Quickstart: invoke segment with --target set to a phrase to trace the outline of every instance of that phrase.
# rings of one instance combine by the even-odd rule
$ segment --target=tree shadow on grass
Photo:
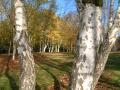
[[[5,74],[8,79],[9,79],[10,85],[12,89],[13,90],[19,90],[19,88],[17,84],[16,85],[16,80],[10,75],[7,73]]]
[[[100,78],[100,82],[105,83],[111,86],[114,86],[114,87],[120,87],[120,83],[119,82],[120,80],[119,72],[120,72],[120,53],[112,53],[109,55],[108,61],[105,68],[106,70],[111,70],[109,71],[110,75],[109,74],[107,75],[107,72],[105,72],[105,75],[107,75],[107,76],[104,76],[104,75],[103,76],[101,76],[101,78]],[[117,78],[117,79],[114,79],[114,78]],[[114,72],[117,71],[117,72]],[[111,72],[111,73],[110,72]],[[117,72],[118,72],[118,73]]]
[[[119,55],[115,54],[111,54],[109,57],[108,61],[106,65],[106,69],[114,70],[119,71],[120,71],[120,53]]]
[[[9,64],[10,66],[11,56],[8,56],[6,60],[6,67],[4,72],[6,73],[4,73],[7,78],[9,79],[10,85],[12,89],[13,90],[19,90],[19,88],[17,84],[16,85],[16,80],[9,74],[10,68]]]
[[[72,66],[73,62],[60,63],[59,60],[54,60],[50,59],[52,60],[47,60],[39,62],[37,62],[43,65],[47,65],[49,67],[54,68],[59,70],[64,71],[70,74],[71,72],[71,70],[70,70]]]
[[[113,86],[116,87],[120,87],[120,84],[118,83],[116,83],[116,81],[109,80],[109,79],[103,76],[102,75],[99,81],[99,82],[104,83],[105,83],[110,86],[113,87]]]
[[[43,69],[51,75],[54,80],[54,90],[61,90],[61,86],[59,81],[56,76],[57,75],[55,75],[47,69],[43,67],[40,67]]]
[[[36,82],[35,90],[41,90],[41,88]]]

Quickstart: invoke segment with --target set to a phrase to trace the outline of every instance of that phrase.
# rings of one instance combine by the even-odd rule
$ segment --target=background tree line
[[[77,12],[71,12],[66,15],[62,17],[59,17],[56,13],[57,8],[55,0],[47,1],[49,0],[33,0],[32,2],[28,0],[25,3],[27,22],[29,37],[29,41],[33,50],[33,51],[38,52],[75,52],[76,50],[76,39],[79,28],[80,28],[79,23],[78,16]],[[0,19],[1,20],[0,23],[0,52],[9,52],[7,53],[13,52],[13,43],[12,39],[13,39],[15,33],[14,28],[15,30],[14,21],[14,12],[13,1],[11,0],[1,0],[0,11],[1,12]],[[114,50],[119,50],[120,48],[120,46],[119,39],[118,39],[113,49]],[[48,7],[46,8],[44,7],[45,3]]]
[[[49,0],[33,0],[32,2],[28,0],[28,1],[25,2],[26,14],[28,31],[29,37],[29,41],[33,50],[33,51],[38,52],[75,52],[76,50],[76,39],[78,31],[79,26],[78,24],[79,22],[77,18],[78,18],[78,16],[76,12],[71,12],[66,15],[62,17],[60,17],[57,15],[56,14],[56,10],[57,8],[55,0],[47,1]],[[0,51],[3,52],[9,52],[7,53],[13,52],[13,38],[15,34],[14,17],[14,12],[13,1],[11,0],[1,0],[1,12],[0,19],[1,17],[0,26],[0,47]],[[46,3],[48,7],[46,9],[44,6]]]

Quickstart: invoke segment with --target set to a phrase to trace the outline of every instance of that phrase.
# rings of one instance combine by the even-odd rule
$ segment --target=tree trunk
[[[39,45],[39,53],[43,52],[42,51],[42,45],[40,40]]]
[[[105,29],[103,34],[101,19],[102,15],[101,12],[103,11],[99,8],[101,7],[97,7],[91,4],[86,4],[86,6],[81,10],[83,10],[80,15],[81,15],[80,18],[81,26],[81,30],[79,33],[77,43],[77,58],[75,62],[75,66],[74,67],[72,77],[73,75],[71,89],[74,90],[94,90],[99,78],[103,71],[105,67],[108,57],[113,46],[114,45],[117,38],[116,34],[120,31],[119,29],[120,27],[119,22],[120,24],[120,8],[119,6],[118,11],[115,19],[113,24],[112,18],[108,18],[110,19],[109,28],[108,32],[107,30],[106,32]],[[110,17],[112,16],[114,15],[110,15]]]
[[[8,56],[10,56],[11,48],[11,44],[12,44],[10,40],[10,43],[8,51]]]
[[[46,52],[47,45],[45,44],[43,48],[43,52]]]
[[[55,48],[55,52],[57,52],[57,49],[58,47],[56,43]]]
[[[22,1],[23,0],[16,0],[15,3],[15,18],[16,22],[15,20],[16,24],[16,34],[14,39],[16,43],[19,56],[20,60],[20,83],[19,90],[35,90],[35,81],[36,77],[35,75],[34,60],[33,55],[32,55],[30,46],[29,46],[27,37],[28,37],[27,31],[26,18],[25,19],[24,5]]]
[[[98,54],[96,58],[97,59],[96,62],[97,60],[95,71],[96,73],[94,75],[94,87],[95,87],[97,83],[99,78],[100,78],[100,76],[102,73],[104,69],[109,55],[111,50],[115,43],[117,39],[117,33],[120,32],[120,24],[119,26],[120,20],[120,7],[119,5],[118,10],[115,21],[114,20],[115,23],[113,26],[112,24],[112,28],[110,23],[110,26],[108,27],[111,27],[109,31],[107,35],[108,36],[105,36],[103,40],[104,40],[100,50],[99,50]]]
[[[15,60],[16,50],[16,46],[14,42],[13,45],[13,51],[12,60]]]
[[[81,21],[81,31],[79,33],[77,40],[77,58],[75,62],[75,66],[73,70],[72,81],[71,90],[94,90],[93,86],[94,78],[94,72],[96,65],[95,67],[96,59],[96,51],[98,47],[97,48],[97,44],[98,46],[101,39],[100,37],[101,35],[101,12],[102,12],[101,8],[97,7],[92,4],[86,4],[86,5],[83,12],[82,12],[83,14],[82,15],[84,16],[82,20]]]
[[[54,49],[54,45],[52,45],[51,49],[51,53],[53,53]]]
[[[60,51],[60,45],[58,43],[57,50],[58,54]]]

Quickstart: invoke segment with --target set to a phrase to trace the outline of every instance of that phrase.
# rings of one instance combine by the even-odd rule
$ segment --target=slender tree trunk
[[[11,44],[12,44],[10,40],[10,43],[8,51],[8,56],[10,56],[11,48]]]
[[[47,48],[50,50],[48,50],[50,54],[51,50],[51,47]]]
[[[39,45],[39,53],[43,52],[42,51],[42,45],[40,40]]]
[[[71,42],[70,45],[70,52],[73,52],[73,46]]]
[[[60,45],[58,43],[57,47],[57,51],[59,54],[60,50]]]
[[[62,44],[62,40],[61,39],[57,46],[57,52],[60,52],[60,49]]]
[[[13,43],[13,51],[12,60],[15,60],[16,50],[16,45],[17,44]]]
[[[55,48],[55,52],[57,52],[57,48],[58,48],[56,43]]]
[[[118,10],[115,21],[114,20],[115,24],[111,26],[111,23],[109,27],[111,27],[107,35],[108,36],[105,36],[103,40],[104,40],[100,50],[99,50],[96,60],[97,58],[96,62],[97,61],[95,70],[96,74],[95,72],[94,77],[95,75],[94,80],[94,87],[95,87],[97,83],[99,78],[100,78],[100,76],[102,73],[104,69],[109,55],[111,50],[115,43],[117,39],[117,33],[120,32],[120,24],[119,26],[120,20],[120,7],[119,5]]]
[[[54,45],[52,45],[51,50],[52,53],[54,50]]]
[[[20,60],[20,83],[19,90],[35,90],[35,81],[36,77],[35,74],[34,61],[33,54],[32,56],[30,45],[29,47],[27,36],[28,38],[27,29],[26,20],[25,16],[24,5],[22,1],[23,0],[16,0],[15,3],[15,18],[16,22],[15,20],[16,24],[16,34],[14,39],[16,43],[19,56]]]
[[[50,42],[48,49],[49,54],[51,51],[51,44]]]
[[[43,52],[46,52],[47,45],[45,44],[43,48]]]

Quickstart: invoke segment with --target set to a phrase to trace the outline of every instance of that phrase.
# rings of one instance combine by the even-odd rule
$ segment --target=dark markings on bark
[[[96,38],[93,39],[96,41]]]
[[[86,60],[86,55],[84,54],[83,59],[84,63]]]
[[[79,33],[77,36],[77,40],[79,40]]]
[[[88,19],[88,23],[89,25],[91,21],[91,17],[89,17]]]
[[[101,21],[101,17],[99,17],[99,21]]]
[[[23,24],[23,26],[26,26],[26,24]]]
[[[84,21],[83,23],[82,30],[86,25],[86,23]]]
[[[93,75],[93,72],[88,72],[90,73],[81,73],[82,76],[85,76],[83,75],[88,76],[86,75],[91,76]]]
[[[91,13],[91,18],[94,14],[95,13]]]
[[[83,81],[80,77],[79,82],[81,86],[81,88],[79,89],[83,90],[83,85],[82,87]]]
[[[87,75],[88,74],[83,74],[83,78],[86,79]]]
[[[21,25],[17,24],[15,26],[21,27]]]
[[[86,31],[88,31],[88,26],[86,26]]]
[[[88,40],[88,36],[87,35],[85,36],[86,40]]]
[[[93,25],[92,27],[89,28],[94,29]]]
[[[86,48],[86,47],[84,47],[83,49],[85,52]]]
[[[21,31],[16,30],[17,33],[21,33]]]
[[[83,64],[81,64],[80,67],[81,70],[83,68]]]
[[[82,20],[84,19],[80,19],[80,22],[84,21]]]
[[[84,58],[83,57],[83,55],[80,55],[80,59]]]
[[[17,14],[21,14],[22,16],[22,13],[21,12],[17,12]]]
[[[80,44],[82,44],[82,38],[81,37],[79,38]]]
[[[16,8],[15,6],[15,9],[19,8],[23,8],[21,6],[17,6]]]
[[[94,48],[94,46],[91,47]]]

